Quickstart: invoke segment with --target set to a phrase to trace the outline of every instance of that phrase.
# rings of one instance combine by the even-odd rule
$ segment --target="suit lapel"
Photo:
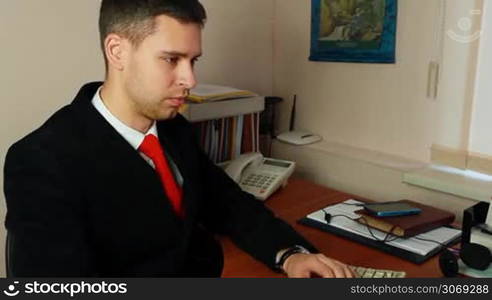
[[[126,174],[122,177],[127,179],[115,184],[121,189],[136,188],[145,191],[146,201],[158,201],[162,204],[163,210],[163,218],[172,219],[177,226],[180,222],[179,219],[174,212],[170,203],[166,196],[159,178],[154,170],[126,140],[113,128],[95,108],[90,101],[100,85],[95,83],[84,86],[79,93],[73,103],[74,109],[81,122],[85,126],[89,155],[97,165],[95,166],[97,173],[102,174],[100,180],[107,180],[106,176],[113,176],[113,174]],[[173,159],[178,154],[169,146]],[[127,199],[127,201],[139,201],[139,199]]]

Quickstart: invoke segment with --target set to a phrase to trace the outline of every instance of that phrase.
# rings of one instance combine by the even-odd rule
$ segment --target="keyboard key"
[[[350,266],[350,267],[356,274],[358,278],[405,278],[406,276],[406,272],[402,271],[387,270],[381,269],[377,269],[369,268],[358,266]]]
[[[384,277],[387,278],[393,278],[393,276],[395,273],[394,271],[388,270],[383,271],[385,272],[385,273]]]
[[[375,270],[373,269],[368,268],[367,270],[366,268],[366,270],[362,276],[364,278],[373,278],[375,273]]]
[[[404,278],[406,277],[406,273],[402,271],[398,272],[394,272],[392,279],[393,278]]]

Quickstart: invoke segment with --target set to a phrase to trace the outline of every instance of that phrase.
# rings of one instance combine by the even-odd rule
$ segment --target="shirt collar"
[[[92,103],[96,109],[110,124],[126,141],[130,143],[133,148],[137,150],[143,141],[147,134],[152,134],[158,137],[156,122],[154,121],[152,125],[146,133],[144,134],[128,126],[121,121],[111,113],[105,105],[100,96],[101,87],[99,87],[92,99]]]

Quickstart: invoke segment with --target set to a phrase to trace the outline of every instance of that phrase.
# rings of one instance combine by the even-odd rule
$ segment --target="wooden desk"
[[[407,272],[407,277],[442,277],[438,263],[438,256],[433,257],[422,264],[418,265],[356,242],[320,230],[296,223],[298,219],[310,213],[326,206],[352,198],[352,195],[327,188],[305,180],[297,179],[291,179],[286,188],[279,191],[270,198],[265,204],[279,216],[290,224],[320,251],[328,256],[352,265],[383,269],[403,270]],[[284,275],[276,273],[235,246],[228,238],[224,238],[222,242],[225,258],[223,277],[283,277]]]

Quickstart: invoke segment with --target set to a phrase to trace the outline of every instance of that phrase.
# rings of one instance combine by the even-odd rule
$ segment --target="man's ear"
[[[112,33],[105,38],[104,43],[104,47],[105,53],[108,63],[108,68],[112,68],[121,71],[124,69],[125,63],[125,53],[127,46],[127,40],[116,34]]]

